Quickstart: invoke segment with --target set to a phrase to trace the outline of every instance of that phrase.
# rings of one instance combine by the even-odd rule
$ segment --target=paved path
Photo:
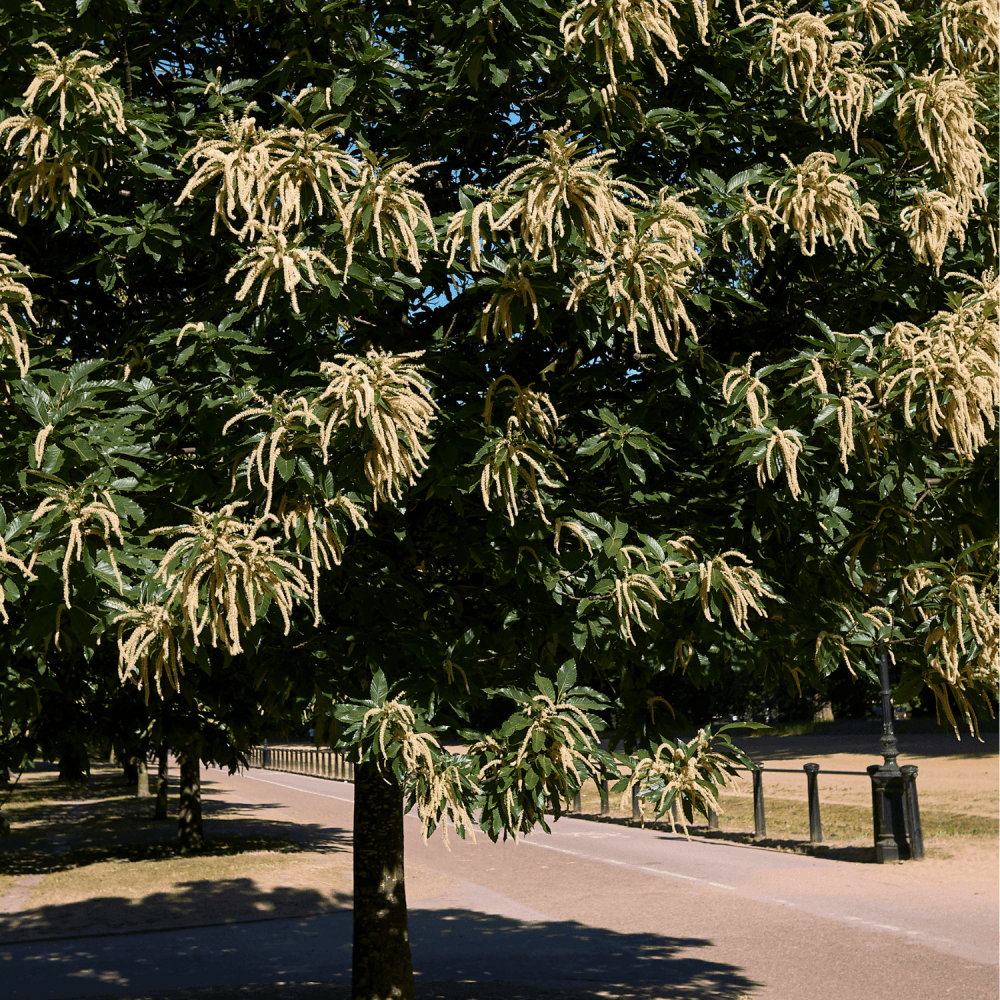
[[[922,884],[916,864],[878,868],[712,842],[693,842],[656,832],[561,819],[552,836],[535,834],[518,844],[453,841],[450,854],[438,838],[422,845],[416,817],[407,817],[407,883],[415,970],[431,996],[542,996],[541,990],[564,990],[571,996],[674,1000],[714,997],[778,1000],[853,1000],[879,994],[917,1000],[995,1000],[998,992],[997,883],[974,888]],[[0,943],[0,1000],[152,996],[151,990],[306,981],[332,985],[310,997],[339,997],[349,981],[351,929],[349,909],[320,916],[50,942]],[[314,836],[347,831],[351,827],[353,786],[305,776],[259,771],[232,777],[214,770],[209,777],[247,802],[291,814]],[[430,981],[452,981],[452,987],[431,990]],[[494,987],[457,986],[456,979]]]

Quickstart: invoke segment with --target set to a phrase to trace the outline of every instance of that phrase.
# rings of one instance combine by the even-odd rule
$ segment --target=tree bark
[[[352,1000],[413,1000],[414,992],[412,963],[408,931],[404,870],[403,803],[402,790],[390,772],[384,777],[372,763],[355,766],[354,845],[354,888]]]
[[[816,697],[813,702],[814,708],[813,717],[813,721],[818,723],[834,721],[834,715],[831,702],[820,697]]]
[[[89,756],[84,745],[80,742],[64,744],[61,750],[59,764],[59,782],[84,783],[89,782],[90,769]]]
[[[159,749],[158,760],[157,783],[157,791],[154,818],[159,819],[166,819],[168,815],[168,791],[169,787],[168,768],[168,749],[164,746]]]
[[[136,797],[141,798],[148,798],[150,794],[148,766],[145,756],[141,756],[137,758],[137,780]]]
[[[139,778],[139,768],[136,758],[129,758],[122,763],[124,781],[127,786],[137,786]]]
[[[200,785],[200,740],[194,739],[179,753],[180,787],[178,813],[178,842],[180,854],[186,854],[196,852],[204,846]]]

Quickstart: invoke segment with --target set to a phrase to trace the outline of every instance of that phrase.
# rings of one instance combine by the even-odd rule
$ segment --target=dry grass
[[[932,808],[921,810],[921,824],[925,843],[947,838],[969,838],[981,841],[996,840],[1000,834],[1000,821],[992,817],[951,812]],[[845,843],[870,842],[872,838],[871,806],[823,802],[821,797],[821,817],[824,840]],[[804,786],[800,800],[765,795],[766,830],[769,838],[793,841],[800,840],[809,841],[809,822]],[[723,794],[720,799],[723,810],[719,817],[719,830],[726,833],[754,833],[753,798],[748,794]],[[582,813],[589,814],[600,813],[600,797],[596,784],[588,782],[582,794]],[[619,796],[612,794],[610,798],[611,817],[631,819],[631,808],[619,809]],[[708,833],[707,826],[702,818],[696,816],[699,825],[691,828],[691,833]]]
[[[88,786],[59,785],[53,772],[25,774],[5,810],[14,834],[0,843],[0,933],[8,939],[115,930],[177,926],[275,916],[306,916],[349,904],[352,887],[351,857],[345,837],[319,838],[291,824],[265,815],[267,810],[206,797],[204,803],[207,846],[198,856],[178,856],[174,844],[176,818],[154,820],[152,799],[137,799],[116,770],[98,765]],[[176,789],[172,789],[171,806],[176,804]]]

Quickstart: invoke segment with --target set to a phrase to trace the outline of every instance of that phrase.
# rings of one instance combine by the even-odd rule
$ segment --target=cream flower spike
[[[552,271],[558,271],[556,239],[565,237],[572,225],[572,210],[576,209],[585,243],[603,253],[610,253],[620,232],[635,233],[633,210],[621,198],[627,197],[641,207],[649,207],[648,199],[636,186],[610,176],[610,170],[617,161],[612,150],[588,153],[581,140],[569,141],[565,135],[571,127],[568,122],[561,129],[543,131],[546,153],[523,163],[489,192],[489,200],[481,202],[472,209],[470,247],[472,270],[480,269],[480,225],[485,214],[494,233],[518,226],[526,248],[536,262],[544,251],[552,253]],[[450,250],[449,264],[453,262],[458,248],[465,240],[467,209],[454,214],[449,224],[445,248]],[[503,214],[497,219],[493,213],[502,208]]]
[[[606,89],[608,95],[613,97],[619,89],[615,63],[616,54],[623,62],[633,62],[636,57],[636,40],[651,55],[655,67],[664,82],[668,82],[668,70],[654,48],[654,43],[660,42],[675,59],[683,59],[675,24],[682,17],[681,10],[686,8],[693,17],[701,43],[707,45],[707,31],[710,12],[716,0],[587,0],[570,7],[558,23],[564,39],[564,52],[579,52],[591,39],[594,44],[595,59],[608,67],[611,82]]]
[[[925,189],[915,193],[914,202],[901,210],[900,217],[915,257],[919,262],[933,266],[939,274],[947,244],[952,236],[957,236],[959,249],[964,248],[968,219],[960,213],[955,199],[941,191],[929,191]]]
[[[954,199],[959,213],[967,218],[977,204],[986,205],[987,199],[983,191],[985,165],[991,158],[977,135],[988,130],[985,125],[977,121],[975,111],[978,100],[974,85],[962,75],[939,70],[910,77],[906,88],[897,95],[896,128],[904,142],[913,145],[916,138],[929,156],[934,166],[945,177],[944,191]]]
[[[856,182],[847,174],[832,169],[838,161],[833,153],[819,151],[809,154],[801,164],[795,165],[782,154],[791,175],[790,180],[777,181],[768,188],[767,203],[780,218],[786,231],[793,230],[799,235],[801,252],[808,257],[814,255],[818,238],[830,247],[835,243],[838,230],[852,252],[857,252],[855,240],[870,248],[864,229],[864,217],[878,219],[877,209],[870,203],[859,203]]]
[[[116,65],[117,59],[107,64],[80,65],[81,60],[99,58],[96,53],[81,49],[64,58],[59,57],[53,48],[45,42],[35,42],[32,47],[45,50],[50,56],[50,61],[40,60],[36,66],[36,74],[24,94],[24,109],[31,111],[45,84],[51,85],[44,97],[50,97],[58,93],[60,113],[59,128],[63,129],[69,109],[76,114],[79,107],[102,117],[122,134],[127,131],[121,94],[118,89],[100,78]],[[67,99],[72,106],[67,108]]]

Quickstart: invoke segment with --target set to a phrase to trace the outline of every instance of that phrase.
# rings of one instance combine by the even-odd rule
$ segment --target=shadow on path
[[[352,926],[349,910],[307,918],[233,922],[223,926],[0,945],[4,1000],[48,1000],[104,997],[125,1000],[338,1000],[349,995]],[[640,1000],[739,1000],[758,987],[735,966],[711,959],[711,940],[644,933],[619,933],[570,921],[530,922],[457,908],[411,911],[410,928],[418,997],[424,1000],[558,1000],[562,998]],[[249,886],[192,887],[185,898],[190,905],[226,907],[235,892],[242,901],[255,897]],[[152,897],[130,905],[130,913],[137,919],[143,907],[161,905]],[[111,898],[90,901],[99,910],[112,910],[118,901]],[[259,895],[259,902],[270,904],[285,890]],[[45,915],[54,925],[60,918],[58,906]],[[304,891],[301,902],[320,902]]]

